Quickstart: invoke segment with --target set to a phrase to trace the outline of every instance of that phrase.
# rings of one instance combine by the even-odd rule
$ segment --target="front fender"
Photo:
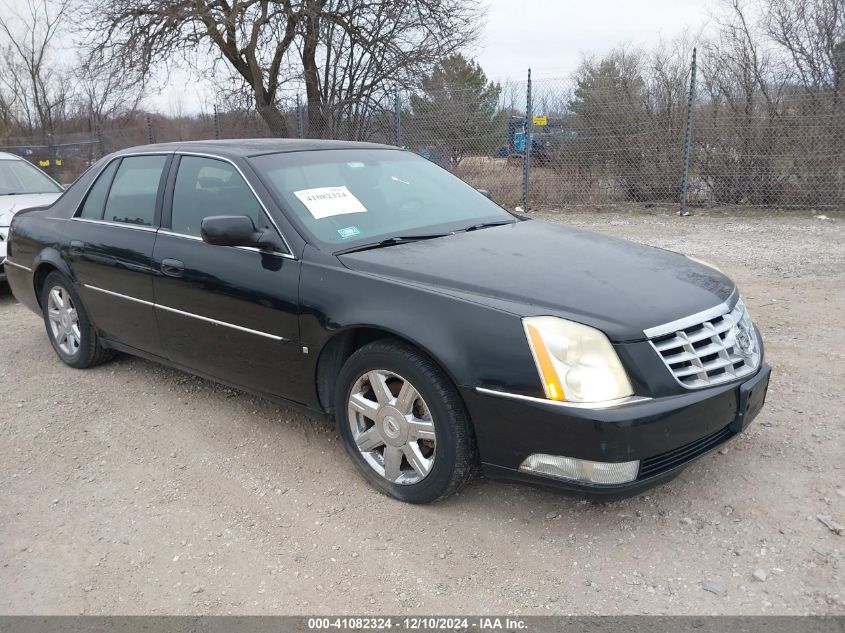
[[[302,267],[300,287],[300,329],[302,345],[316,350],[313,364],[328,341],[341,332],[358,327],[377,328],[391,333],[417,346],[437,361],[457,386],[467,387],[482,386],[535,396],[542,395],[542,389],[519,316],[467,299],[441,294],[435,289],[335,266],[305,262]]]

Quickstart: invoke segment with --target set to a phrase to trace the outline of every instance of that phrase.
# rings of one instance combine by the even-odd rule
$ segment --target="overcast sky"
[[[648,46],[656,44],[661,39],[669,40],[687,30],[695,36],[709,20],[709,2],[705,0],[489,0],[489,10],[481,45],[474,54],[488,76],[497,80],[523,77],[529,65],[536,77],[566,76],[576,68],[583,54],[602,54],[623,43]]]
[[[493,80],[524,79],[528,66],[532,68],[533,76],[539,78],[567,76],[576,68],[583,54],[601,54],[621,44],[652,46],[662,39],[669,40],[687,30],[692,36],[701,33],[709,21],[710,9],[717,0],[487,0],[488,11],[481,41],[470,53],[479,61],[487,75]],[[169,84],[148,99],[150,106],[163,112],[181,108],[185,111],[197,111],[202,101],[213,101],[215,92],[208,81],[180,72],[170,77]],[[23,0],[0,0],[0,6],[19,8]]]
[[[489,9],[481,40],[471,52],[490,78],[498,81],[524,78],[529,65],[535,78],[564,77],[575,70],[583,54],[603,54],[621,43],[649,47],[658,43],[660,39],[669,40],[687,31],[693,36],[706,32],[714,0],[488,0]],[[179,101],[186,111],[198,109],[198,103],[206,98],[213,100],[214,90],[207,84],[187,79],[179,73],[172,77],[172,85],[150,99],[151,106],[162,111],[172,110]]]

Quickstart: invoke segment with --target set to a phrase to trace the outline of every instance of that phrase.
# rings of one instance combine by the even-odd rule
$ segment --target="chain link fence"
[[[304,107],[295,108],[301,137],[369,140],[400,145],[418,153],[475,186],[487,190],[503,205],[531,210],[572,206],[595,208],[660,205],[677,209],[706,207],[845,210],[845,96],[823,88],[814,90],[795,85],[732,87],[709,82],[706,75],[696,81],[694,56],[687,73],[638,82],[610,81],[586,82],[567,77],[498,83],[494,98],[479,94],[479,89],[447,90],[442,94],[396,93],[393,99],[384,97],[376,114],[356,134],[344,133],[337,124],[327,132],[308,123]]]
[[[706,207],[713,206],[845,210],[845,96],[830,91],[783,85],[775,91],[762,88],[731,93],[690,82],[689,76],[669,86],[583,85],[571,79],[546,79],[503,83],[495,113],[475,113],[466,102],[475,103],[466,95],[449,95],[452,106],[429,112],[414,107],[414,94],[405,101],[401,144],[424,155],[474,185],[491,191],[500,203],[527,209],[562,208],[572,205],[591,208],[632,204],[637,206]]]
[[[70,182],[86,169],[90,164],[102,155],[99,144],[87,134],[74,135],[58,137],[30,137],[8,138],[0,140],[0,152],[14,154],[25,158],[42,169],[59,182]]]
[[[553,78],[503,82],[482,89],[477,86],[424,93],[385,88],[365,102],[357,100],[311,109],[296,94],[287,99],[283,109],[289,137],[369,141],[403,146],[442,166],[474,186],[488,190],[500,205],[526,210],[661,205],[678,210],[713,205],[791,209],[845,210],[845,97],[834,90],[785,85],[726,90],[724,85],[710,85],[706,78],[694,80],[694,57],[688,72],[667,80],[634,82]],[[176,117],[149,114],[124,122],[87,126],[88,130],[48,139],[0,139],[0,149],[24,156],[67,183],[101,155],[125,147],[153,142],[271,136],[257,112],[246,110],[221,111],[215,105],[200,115]]]

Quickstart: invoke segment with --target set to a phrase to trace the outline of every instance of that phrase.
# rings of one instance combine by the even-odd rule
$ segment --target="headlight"
[[[600,331],[591,327],[559,318],[546,316],[524,318],[523,323],[526,334],[547,398],[553,400],[586,403],[594,403],[617,399],[633,395],[633,389],[615,351],[606,336]]]

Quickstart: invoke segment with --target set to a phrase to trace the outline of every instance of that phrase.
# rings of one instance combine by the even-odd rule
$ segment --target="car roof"
[[[254,138],[246,139],[206,140],[162,143],[138,146],[116,151],[116,155],[144,152],[167,151],[165,152],[186,151],[227,156],[247,157],[277,153],[327,150],[336,149],[372,149],[399,150],[394,146],[375,143],[329,140],[307,139]]]
[[[0,160],[26,160],[21,157],[13,154],[4,152],[0,152]]]

